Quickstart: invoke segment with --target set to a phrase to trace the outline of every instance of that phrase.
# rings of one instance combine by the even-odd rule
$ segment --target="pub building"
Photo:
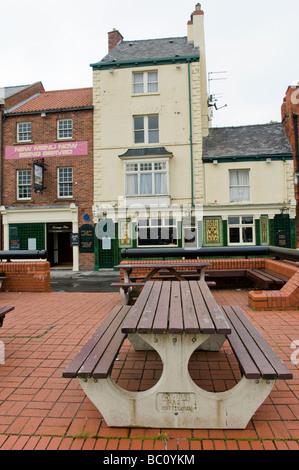
[[[1,210],[3,229],[2,249],[9,250],[17,249],[26,250],[31,249],[46,250],[51,268],[67,268],[76,271],[94,268],[94,228],[92,220],[93,186],[93,119],[92,88],[37,92],[28,99],[4,110],[2,114],[3,138],[1,155],[2,163],[2,199]]]

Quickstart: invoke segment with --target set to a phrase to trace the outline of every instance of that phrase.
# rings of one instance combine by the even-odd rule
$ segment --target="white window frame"
[[[31,142],[32,140],[32,123],[30,122],[26,122],[22,123],[18,123],[17,126],[17,142],[20,143],[27,142]],[[23,127],[23,131],[22,129]]]
[[[23,169],[19,170],[17,170],[17,200],[30,200],[31,198],[31,194],[32,188],[31,190],[32,180],[32,175],[31,170]],[[22,196],[21,192],[20,190],[27,187],[28,196]],[[26,172],[27,177],[25,178],[25,182],[21,180],[23,180],[23,176]],[[29,177],[27,181],[27,179],[28,175]]]
[[[126,197],[139,197],[162,196],[169,196],[169,159],[158,159],[134,160],[129,160],[125,162],[125,193]],[[147,194],[141,193],[141,174],[152,174],[152,192]],[[156,192],[155,174],[166,174],[166,193],[160,193]],[[137,175],[138,180],[137,185],[138,189],[136,194],[128,194],[128,187],[127,176],[130,175]],[[147,170],[142,168],[142,164],[151,164],[152,168]],[[164,166],[164,168],[160,169],[155,168],[155,164]],[[136,169],[132,169],[133,165],[137,167]],[[131,166],[130,170],[129,164]]]
[[[59,199],[66,199],[73,198],[73,168],[71,167],[61,167],[57,168],[57,195]],[[61,170],[71,170],[71,179],[66,179],[65,181],[61,181]],[[71,187],[71,195],[68,190],[67,194],[60,194],[60,190],[62,189],[62,193],[64,193],[64,188],[63,190],[62,185],[69,185],[66,187]],[[67,171],[67,177],[68,175],[69,171],[68,173]]]
[[[148,246],[153,247],[170,246],[177,247],[179,238],[178,229],[178,221],[175,217],[169,216],[169,217],[146,219],[139,219],[137,222],[137,246],[140,247]],[[176,231],[176,238],[177,244],[153,244],[139,243],[139,230],[142,229],[147,230],[147,237],[143,239],[146,240],[151,239],[151,230],[153,238],[157,237],[159,230],[163,231],[163,228],[165,231],[165,235],[167,230],[172,229]],[[146,225],[139,226],[141,221],[145,222],[146,220]],[[173,222],[172,224],[168,223],[172,220]]]
[[[250,169],[229,169],[229,189],[230,193],[229,197],[231,202],[250,202]],[[245,175],[248,180],[248,184],[243,183],[235,184],[232,181],[234,176],[238,180],[243,180]],[[232,193],[237,191],[239,197],[232,197]],[[246,197],[246,193],[248,190],[248,197]]]
[[[158,93],[159,88],[158,85],[158,73],[157,69],[152,71],[140,72],[133,72],[133,93],[134,95],[145,94],[154,94]],[[150,79],[153,74],[157,75],[155,80]],[[138,81],[136,80],[137,76],[142,80]],[[151,86],[152,87],[156,88],[154,90],[150,90]]]
[[[57,139],[60,140],[68,140],[73,138],[73,120],[71,119],[61,119],[57,121]],[[59,127],[63,124],[61,123],[66,123],[66,127],[65,128]]]
[[[154,144],[160,143],[159,142],[159,115],[155,114],[153,115],[137,115],[133,117],[134,139],[134,141],[135,145]],[[158,120],[158,127],[156,128],[149,128],[149,119],[152,117],[156,117]],[[154,131],[153,132],[158,132],[158,139],[150,142],[150,132]],[[143,119],[143,127],[139,129],[136,129],[135,124],[136,123],[136,119]],[[143,140],[139,142],[138,143],[136,139],[137,133],[142,133],[143,131]]]
[[[246,215],[248,216],[242,215],[243,216],[235,215],[230,215],[232,216],[228,216],[227,222],[228,240],[228,245],[231,246],[238,246],[245,245],[243,246],[251,245],[255,245],[255,220],[253,216],[251,215]],[[230,239],[230,229],[239,229],[239,242],[231,242]],[[244,237],[243,228],[246,232],[246,228],[251,228],[252,230],[252,242],[244,241]],[[233,222],[229,220],[234,218],[236,219],[238,218],[239,219],[238,223],[233,223]],[[252,218],[252,223],[248,223],[245,219],[249,219],[247,218]]]

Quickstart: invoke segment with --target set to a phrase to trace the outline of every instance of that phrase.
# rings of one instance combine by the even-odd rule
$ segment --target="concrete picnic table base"
[[[151,333],[139,335],[142,341],[147,342],[161,357],[163,365],[163,372],[158,382],[149,390],[138,392],[133,392],[122,389],[109,376],[104,379],[78,379],[86,394],[102,414],[108,426],[117,427],[134,427],[200,429],[204,428],[217,429],[245,429],[252,416],[272,390],[275,380],[249,380],[244,377],[230,390],[217,393],[205,391],[196,385],[191,378],[188,369],[189,360],[193,351],[209,339],[209,334],[174,334],[156,335]]]

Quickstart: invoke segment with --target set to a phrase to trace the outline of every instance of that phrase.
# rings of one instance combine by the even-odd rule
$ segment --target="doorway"
[[[73,251],[71,241],[72,226],[71,222],[66,224],[48,224],[47,233],[47,245],[48,259],[51,267],[59,267],[72,268],[73,264]]]

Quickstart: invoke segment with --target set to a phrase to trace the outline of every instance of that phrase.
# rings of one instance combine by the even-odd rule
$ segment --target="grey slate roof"
[[[0,87],[0,98],[6,99],[14,95],[27,88],[32,85],[23,85],[21,86],[16,86],[4,87]]]
[[[172,153],[166,150],[165,147],[158,147],[154,148],[151,148],[129,149],[123,154],[118,156],[121,158],[126,157],[133,157],[138,156],[142,157],[151,156],[164,156],[168,155],[168,156],[172,155]]]
[[[235,127],[211,128],[209,132],[209,136],[203,138],[203,158],[239,157],[246,156],[279,155],[287,155],[292,154],[292,149],[282,124],[278,123],[276,124],[254,125]]]
[[[122,41],[108,54],[98,63],[105,63],[140,60],[177,57],[186,57],[199,56],[199,49],[192,43],[188,42],[187,37],[177,37],[173,38],[155,39],[130,41]]]

